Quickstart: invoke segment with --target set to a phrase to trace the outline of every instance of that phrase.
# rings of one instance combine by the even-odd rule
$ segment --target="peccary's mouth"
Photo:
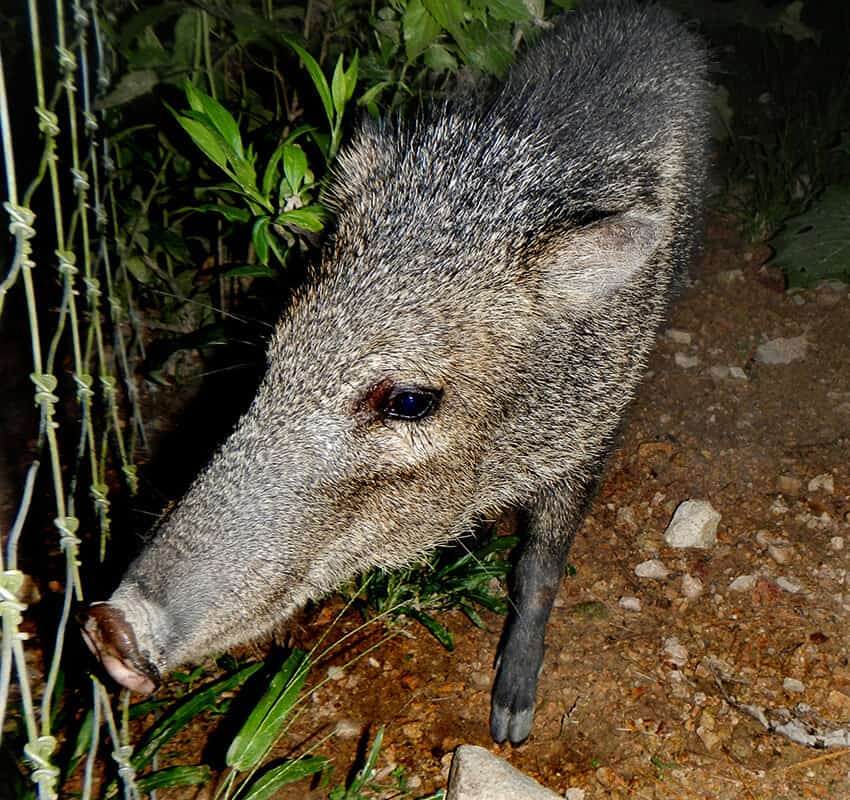
[[[93,603],[84,618],[82,630],[85,641],[91,651],[101,662],[111,677],[122,686],[143,695],[148,695],[154,692],[160,681],[159,669],[138,649],[136,638],[122,611],[110,603]]]

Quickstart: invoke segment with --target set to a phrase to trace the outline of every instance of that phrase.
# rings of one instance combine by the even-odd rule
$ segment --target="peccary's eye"
[[[399,387],[390,393],[386,400],[384,411],[388,418],[412,421],[420,420],[431,414],[436,410],[440,397],[440,392],[431,389],[411,388]]]

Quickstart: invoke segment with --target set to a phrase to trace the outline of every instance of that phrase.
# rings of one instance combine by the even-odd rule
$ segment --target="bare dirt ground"
[[[501,620],[489,616],[490,633],[475,630],[459,613],[446,619],[459,641],[454,653],[446,653],[423,629],[414,627],[318,690],[295,738],[341,726],[334,751],[342,770],[353,758],[358,734],[387,725],[381,768],[403,765],[414,797],[443,786],[452,749],[462,742],[487,746],[558,793],[580,787],[588,798],[790,799],[850,797],[850,748],[812,749],[769,732],[740,705],[749,704],[771,714],[780,708],[794,710],[820,733],[850,721],[850,672],[844,632],[850,597],[850,290],[840,284],[787,294],[764,263],[766,248],[746,248],[722,230],[712,230],[707,256],[673,312],[669,327],[690,334],[690,344],[663,336],[599,495],[570,556],[576,574],[565,580],[550,623],[535,726],[529,741],[517,748],[492,745],[487,732],[492,665]],[[721,515],[717,544],[707,550],[672,549],[662,536],[676,506],[688,498],[708,500]],[[766,340],[804,336],[808,346],[802,358],[786,364],[758,363],[755,350]],[[670,572],[664,579],[637,578],[635,566],[657,557]],[[306,628],[324,625],[333,615],[328,607]],[[742,368],[737,377],[724,374],[729,366]]]

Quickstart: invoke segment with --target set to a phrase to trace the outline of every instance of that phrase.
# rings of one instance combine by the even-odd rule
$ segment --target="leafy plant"
[[[480,607],[499,614],[507,613],[507,601],[501,585],[505,580],[509,569],[507,553],[519,540],[514,536],[494,536],[471,550],[467,540],[432,555],[422,564],[394,571],[376,570],[361,580],[350,592],[350,596],[361,599],[361,606],[372,613],[385,614],[393,618],[407,617],[421,623],[446,649],[453,650],[455,640],[450,630],[433,614],[455,608],[461,610],[473,624],[482,629],[487,628],[476,607]]]
[[[834,279],[850,282],[850,186],[836,185],[827,188],[823,195],[817,198],[806,212],[787,220],[779,233],[770,240],[774,253],[773,259],[786,273],[790,288],[809,286],[821,280]]]

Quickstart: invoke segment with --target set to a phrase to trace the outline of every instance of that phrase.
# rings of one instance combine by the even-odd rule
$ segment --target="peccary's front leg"
[[[557,486],[544,492],[525,514],[527,538],[515,569],[512,594],[513,602],[501,641],[496,666],[497,672],[492,693],[490,728],[492,738],[499,743],[508,739],[515,745],[524,741],[529,735],[534,718],[538,678],[543,659],[545,630],[564,570],[573,536],[582,519],[597,482],[592,476],[579,489]]]

